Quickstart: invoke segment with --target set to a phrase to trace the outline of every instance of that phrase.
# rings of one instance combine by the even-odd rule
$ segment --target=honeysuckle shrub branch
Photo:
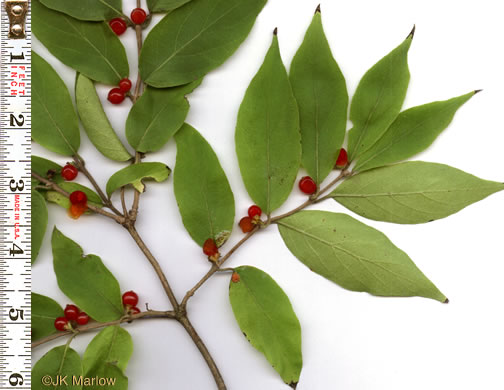
[[[52,232],[53,263],[59,287],[72,303],[64,309],[51,298],[33,292],[32,335],[33,347],[68,336],[67,344],[51,349],[33,367],[32,389],[44,389],[41,379],[45,375],[79,375],[115,378],[115,389],[127,389],[126,368],[133,350],[133,341],[122,325],[152,318],[163,318],[180,322],[200,351],[220,389],[227,388],[214,360],[189,320],[187,308],[192,295],[219,270],[230,278],[229,299],[238,324],[249,342],[264,354],[284,382],[295,389],[302,369],[301,328],[288,297],[270,275],[248,264],[229,269],[222,267],[240,247],[261,231],[275,224],[285,245],[308,269],[349,290],[391,297],[419,296],[447,303],[447,297],[419,270],[411,259],[380,232],[346,214],[314,210],[310,207],[332,199],[364,218],[400,224],[418,224],[444,218],[504,188],[502,183],[483,180],[443,164],[407,160],[426,149],[451,122],[457,110],[479,91],[401,111],[409,83],[408,54],[414,35],[414,29],[397,47],[376,63],[362,78],[351,100],[341,71],[332,54],[322,26],[320,7],[316,11],[288,72],[282,61],[276,28],[263,63],[251,81],[240,106],[235,133],[236,151],[243,181],[254,206],[236,218],[234,195],[218,157],[204,137],[185,121],[190,106],[186,97],[202,83],[204,76],[229,58],[249,33],[266,0],[148,0],[149,13],[137,6],[129,18],[123,13],[121,0],[98,1],[32,0],[33,33],[56,58],[76,71],[74,103],[66,86],[54,69],[37,53],[32,53],[33,88],[33,141],[71,160],[64,166],[37,156],[32,156],[32,263],[37,258],[48,224],[48,201],[64,208],[72,218],[106,217],[124,227],[155,271],[172,307],[162,310],[138,310],[135,292],[122,293],[119,282],[99,256],[88,254],[57,227]],[[173,175],[174,191],[183,224],[191,238],[202,247],[202,259],[210,261],[208,272],[181,298],[172,289],[161,264],[144,243],[134,224],[141,217],[140,198],[146,186],[170,180],[172,171],[162,162],[143,162],[144,155],[157,152],[173,137],[178,148]],[[92,176],[93,164],[79,154],[80,136],[79,121],[92,144],[105,157],[125,165],[102,186]],[[129,26],[136,31],[140,74],[134,85],[129,79],[128,57],[119,37]],[[127,98],[133,103],[123,130],[129,145],[124,145],[108,118],[102,104],[120,104]],[[285,214],[276,213],[292,192],[300,170],[306,174],[297,184],[307,201]],[[100,329],[82,356],[71,348],[71,341],[81,333]],[[143,40],[143,32],[154,12],[167,13]],[[95,83],[112,85],[107,102],[102,103],[95,90]],[[231,234],[245,234],[232,248],[226,244]],[[72,181],[81,174],[93,188]],[[132,204],[126,202],[128,190],[134,193]],[[241,232],[232,232],[238,221]],[[347,132],[347,118],[354,126]]]

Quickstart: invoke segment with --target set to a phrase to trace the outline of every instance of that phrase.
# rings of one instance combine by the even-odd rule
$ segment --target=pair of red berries
[[[248,233],[252,231],[255,227],[259,221],[262,214],[262,211],[260,207],[256,205],[253,205],[249,207],[248,212],[248,216],[244,217],[239,221],[239,225],[243,233]]]
[[[138,295],[133,291],[126,291],[122,296],[122,302],[124,306],[125,306],[129,313],[133,315],[141,312],[139,308],[135,305],[137,305],[139,300]]]
[[[85,325],[89,322],[90,318],[85,312],[81,312],[77,306],[69,304],[66,307],[64,311],[64,317],[59,317],[55,319],[54,324],[55,328],[60,331],[70,330],[74,328],[72,324]]]
[[[127,24],[125,20],[121,18],[114,18],[109,21],[109,26],[117,36],[121,35],[125,32],[127,28]],[[136,8],[132,10],[130,17],[132,22],[137,25],[141,25],[146,21],[147,17],[147,13],[141,8]]]
[[[132,83],[128,78],[124,78],[119,82],[118,87],[114,88],[111,89],[108,94],[107,99],[113,104],[119,104],[123,102],[125,98],[127,93],[129,92],[132,87]]]
[[[299,187],[302,192],[308,195],[314,194],[317,190],[317,185],[313,179],[309,176],[305,176],[300,179],[299,183]],[[348,164],[348,155],[346,150],[343,148],[341,148],[335,166],[336,169],[345,169]]]
[[[69,210],[69,214],[72,218],[77,219],[84,213],[86,212],[87,208],[87,195],[82,191],[78,190],[72,192],[69,197],[70,202],[71,204]]]

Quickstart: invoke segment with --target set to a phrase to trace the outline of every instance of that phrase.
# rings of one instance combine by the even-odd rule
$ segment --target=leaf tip
[[[296,389],[298,384],[298,382],[292,382],[288,385],[293,389]]]
[[[443,304],[448,304],[449,303],[449,299],[447,297],[443,302]]]
[[[475,95],[483,91],[483,89],[477,89],[479,90],[474,90],[474,95]]]
[[[273,35],[276,36],[278,35],[278,28],[276,27],[273,32]]]
[[[320,15],[321,11],[321,4],[319,4],[316,9],[315,12],[315,16],[318,12]]]
[[[415,34],[416,29],[416,25],[414,25],[411,31],[407,37],[406,39],[410,39],[412,40]]]

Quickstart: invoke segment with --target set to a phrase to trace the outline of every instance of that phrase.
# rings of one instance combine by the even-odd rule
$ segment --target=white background
[[[310,271],[288,252],[274,226],[253,238],[233,256],[227,266],[254,265],[271,274],[289,296],[302,325],[304,365],[298,390],[473,389],[500,390],[504,388],[503,360],[504,340],[503,288],[504,272],[504,193],[497,194],[452,216],[426,225],[402,226],[363,220],[382,231],[399,247],[407,252],[432,281],[451,299],[448,305],[425,299],[376,298],[364,293],[349,292]],[[503,114],[504,67],[501,1],[377,1],[373,0],[329,1],[322,2],[323,23],[335,56],[345,76],[351,97],[363,73],[404,39],[416,23],[417,31],[408,57],[412,76],[405,107],[451,98],[476,89],[485,89],[461,109],[449,129],[418,159],[446,163],[483,178],[504,181],[504,133]],[[210,73],[189,99],[192,107],[187,121],[198,129],[213,146],[226,172],[235,195],[237,219],[245,214],[251,202],[241,180],[234,148],[234,130],[239,104],[271,41],[271,31],[278,26],[282,56],[288,67],[318,4],[317,0],[269,0],[247,40],[225,65]],[[265,359],[247,343],[235,322],[227,297],[229,275],[216,275],[190,300],[189,315],[202,338],[206,341],[230,390],[288,389]],[[134,340],[135,350],[127,371],[131,389],[167,389],[190,390],[215,388],[206,365],[182,327],[173,321],[150,320],[126,325]],[[114,223],[97,216],[87,216],[73,222],[61,208],[50,205],[49,231],[55,225],[83,246],[86,253],[98,254],[120,282],[123,291],[133,289],[139,293],[142,307],[146,302],[154,309],[166,309],[170,306],[152,270],[125,231]],[[182,226],[170,181],[149,186],[142,198],[138,229],[164,268],[179,299],[207,271],[209,264]],[[33,270],[33,291],[53,297],[63,305],[69,301],[58,289],[53,269],[48,234]],[[110,162],[96,152],[83,133],[81,152],[98,181],[104,185],[109,176],[124,165]],[[105,99],[108,87],[99,90],[112,123],[124,141],[124,124],[131,102],[113,108]],[[58,70],[72,93],[75,73],[52,57],[42,45],[34,41],[34,48]],[[137,76],[134,32],[130,29],[121,39],[128,48],[132,80]],[[146,158],[174,166],[176,151],[173,140],[159,152]],[[289,201],[277,212],[288,211],[304,199],[295,188]],[[93,334],[78,336],[72,346],[82,354]],[[67,160],[34,145],[34,152],[63,164]],[[50,347],[62,344],[61,340],[34,350],[34,363]],[[334,211],[346,211],[334,202],[328,201],[319,207]],[[242,236],[236,228],[227,249]],[[135,2],[123,1],[128,14]]]

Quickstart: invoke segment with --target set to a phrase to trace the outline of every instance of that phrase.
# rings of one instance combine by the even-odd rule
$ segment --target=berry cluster
[[[248,216],[243,217],[239,222],[239,225],[243,233],[248,233],[254,230],[254,228],[262,223],[261,219],[262,211],[260,207],[256,205],[251,205],[248,210]],[[204,242],[203,249],[203,253],[208,256],[210,260],[215,261],[219,259],[220,255],[217,244],[213,238],[209,238]],[[318,188],[316,182],[309,176],[303,176],[299,182],[299,187],[302,192],[308,195],[312,195],[316,193]],[[348,156],[346,151],[343,147],[339,153],[335,167],[338,169],[344,169],[348,164]],[[239,274],[233,274],[233,281],[239,281]]]
[[[109,25],[112,30],[116,35],[120,36],[126,31],[128,26],[126,21],[122,18],[114,18],[109,21]],[[132,10],[130,15],[131,21],[136,25],[141,25],[146,21],[147,17],[147,13],[141,8],[136,8]]]
[[[127,78],[124,78],[119,82],[118,87],[112,88],[109,92],[107,98],[112,104],[119,104],[123,102],[126,96],[126,95],[130,90],[132,86],[132,82]]]
[[[65,309],[63,317],[59,317],[55,319],[54,324],[55,328],[60,331],[72,330],[79,326],[85,325],[89,322],[90,318],[85,312],[81,312],[78,307],[72,304],[68,304]]]
[[[137,314],[141,312],[139,308],[137,306],[139,299],[138,300],[138,295],[133,291],[126,291],[122,296],[122,302],[128,314],[133,315]]]
[[[69,210],[69,214],[72,218],[77,219],[84,213],[86,212],[87,208],[87,198],[86,194],[82,191],[77,190],[70,194],[69,199],[71,204]]]
[[[244,217],[239,221],[239,225],[243,233],[248,233],[252,231],[255,227],[257,225],[261,223],[260,218],[262,214],[262,211],[260,207],[256,205],[251,205],[248,210],[248,216]]]

